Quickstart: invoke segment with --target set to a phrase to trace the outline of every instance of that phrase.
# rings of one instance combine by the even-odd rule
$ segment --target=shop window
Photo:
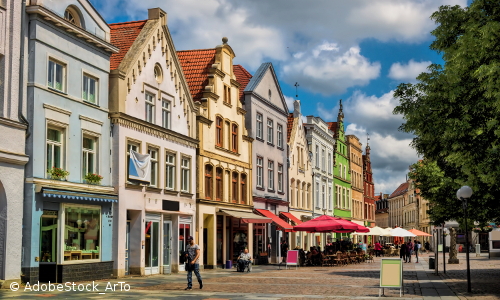
[[[180,223],[179,226],[179,239],[178,237],[179,245],[179,256],[181,256],[185,251],[188,244],[187,241],[186,241],[189,236],[191,236],[190,224],[186,224]]]
[[[205,168],[205,195],[206,199],[213,199],[213,173],[213,167],[210,165],[206,165]]]
[[[97,206],[73,205],[65,204],[64,221],[64,261],[84,260],[99,259],[100,255],[100,232],[101,208]]]

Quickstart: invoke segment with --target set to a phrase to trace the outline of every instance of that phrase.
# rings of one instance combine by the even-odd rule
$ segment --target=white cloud
[[[388,77],[392,79],[408,82],[417,82],[416,77],[422,73],[427,71],[427,67],[432,63],[429,61],[425,61],[417,62],[412,59],[406,64],[402,64],[398,62],[392,64],[389,72]]]
[[[288,82],[300,82],[302,87],[312,92],[320,93],[326,95],[343,93],[348,88],[354,86],[362,86],[368,84],[370,80],[377,78],[380,72],[380,62],[371,62],[365,57],[360,54],[360,48],[356,46],[351,47],[342,54],[339,47],[336,43],[330,43],[325,41],[304,54],[300,55],[300,58],[291,60],[282,67],[282,79]]]
[[[293,112],[294,109],[293,104],[293,103],[295,99],[292,97],[291,97],[284,95],[285,101],[287,105],[289,112]]]

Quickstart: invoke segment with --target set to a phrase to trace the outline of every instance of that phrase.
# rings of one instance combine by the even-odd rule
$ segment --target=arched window
[[[238,192],[239,194],[238,185],[238,174],[237,172],[233,172],[232,175],[232,187],[231,185],[232,193],[232,201],[233,203],[237,203],[238,201]]]
[[[247,203],[247,199],[246,180],[246,176],[245,174],[241,174],[240,187],[241,185],[241,202],[242,204],[246,204]]]
[[[216,120],[216,145],[220,147],[223,147],[223,122],[221,117],[217,117]]]
[[[84,28],[84,25],[80,16],[80,14],[77,8],[73,6],[69,6],[65,11],[64,16],[65,19],[71,23],[77,26]]]
[[[238,126],[235,124],[233,124],[232,127],[231,139],[232,145],[232,149],[230,149],[234,152],[238,152]]]
[[[216,200],[222,201],[221,200],[223,199],[223,175],[222,168],[216,168]]]
[[[206,199],[213,199],[213,167],[210,165],[206,165],[205,170],[205,195]]]

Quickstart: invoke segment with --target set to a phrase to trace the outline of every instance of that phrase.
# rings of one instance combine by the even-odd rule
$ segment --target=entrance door
[[[164,221],[163,226],[163,273],[166,274],[170,274],[171,272],[171,257],[172,237],[171,229],[172,227],[172,222],[170,221]]]
[[[129,275],[129,264],[130,238],[130,221],[127,220],[126,231],[125,251],[125,275]]]
[[[145,240],[145,249],[144,253],[145,263],[145,275],[159,274],[159,221],[155,220],[150,220],[146,219]]]

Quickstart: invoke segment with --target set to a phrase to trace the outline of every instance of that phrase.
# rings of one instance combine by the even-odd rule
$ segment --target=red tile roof
[[[233,71],[236,77],[236,79],[241,86],[240,85],[239,92],[239,97],[240,101],[243,101],[243,92],[252,77],[252,76],[243,66],[239,65],[233,65]]]
[[[334,134],[335,136],[337,127],[337,122],[327,122],[328,126],[328,130],[329,128]]]
[[[289,113],[287,121],[287,143],[288,141],[289,143],[292,130],[294,120],[293,113]]]
[[[208,85],[208,72],[215,60],[216,49],[200,49],[198,50],[193,50],[177,51],[177,54],[192,95],[194,101],[199,101],[203,96],[204,87]]]
[[[110,60],[110,69],[113,70],[118,68],[121,62],[128,51],[140,33],[145,24],[146,24],[147,20],[143,20],[141,21],[137,21],[118,23],[109,24],[111,31],[111,43],[121,50],[117,53],[112,53]]]
[[[406,183],[403,183],[388,197],[391,198],[404,194],[408,189],[408,182],[404,182]]]

